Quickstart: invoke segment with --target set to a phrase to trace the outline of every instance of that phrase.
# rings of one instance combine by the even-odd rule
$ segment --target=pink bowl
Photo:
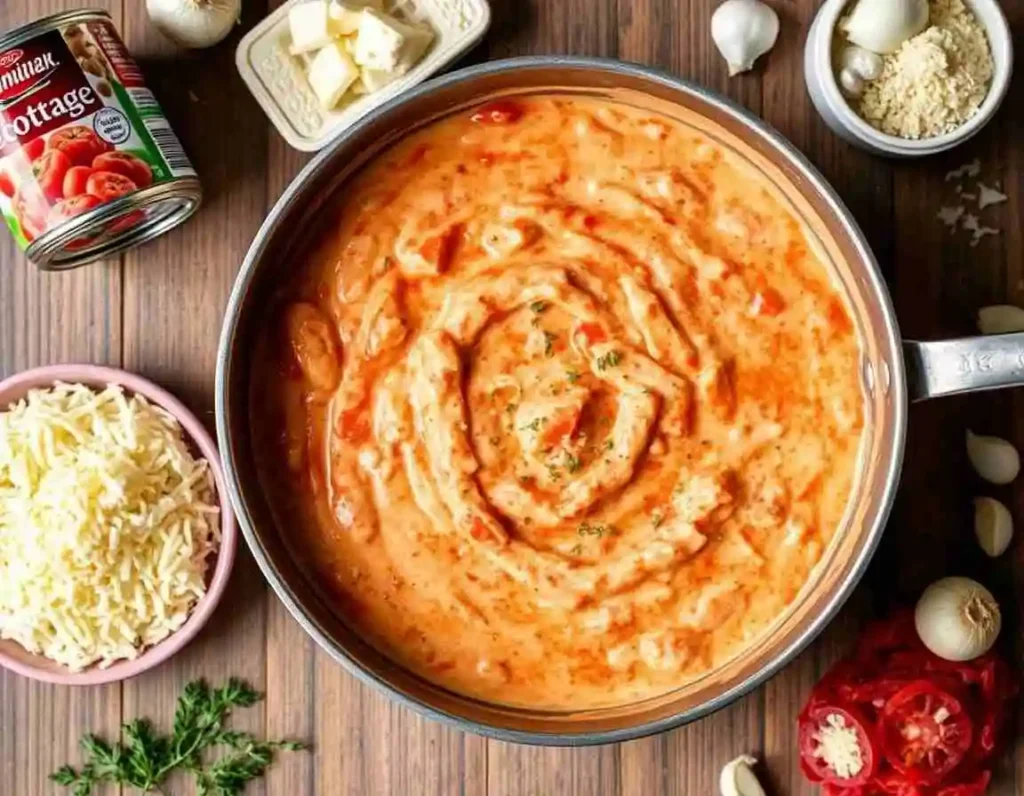
[[[22,372],[0,382],[0,411],[4,410],[32,389],[49,387],[58,381],[83,384],[101,389],[112,383],[140,395],[170,412],[179,422],[203,457],[209,462],[214,479],[221,512],[221,540],[206,592],[194,607],[188,619],[178,630],[134,659],[117,662],[104,669],[94,666],[77,673],[42,656],[31,654],[13,640],[0,640],[0,665],[29,678],[65,685],[96,685],[128,679],[158,665],[178,652],[196,635],[212,614],[224,591],[234,562],[237,544],[236,526],[225,486],[223,470],[215,443],[200,421],[177,399],[165,390],[140,376],[117,369],[93,365],[68,364],[41,367]]]

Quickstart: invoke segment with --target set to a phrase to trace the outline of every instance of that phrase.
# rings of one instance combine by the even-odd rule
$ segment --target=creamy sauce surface
[[[677,120],[604,100],[540,95],[486,106],[439,121],[399,142],[355,177],[329,212],[332,220],[272,313],[253,383],[253,426],[264,484],[290,546],[336,600],[341,614],[390,656],[431,680],[467,695],[515,705],[577,709],[625,703],[677,688],[712,670],[753,642],[797,595],[841,520],[855,475],[863,422],[858,340],[843,302],[792,213],[761,175],[721,145]]]

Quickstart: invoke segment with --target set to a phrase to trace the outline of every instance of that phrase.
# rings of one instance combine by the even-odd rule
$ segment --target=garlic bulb
[[[241,0],[146,0],[146,7],[151,20],[160,31],[180,45],[190,48],[202,48],[214,45],[224,39],[239,20],[241,12]]]
[[[966,434],[966,444],[968,457],[975,471],[984,479],[992,483],[1001,485],[1011,483],[1017,476],[1020,469],[1020,457],[1015,447],[1009,442],[998,437],[977,435],[968,430]]]
[[[929,20],[928,0],[858,0],[849,15],[839,23],[850,41],[872,52],[884,54],[895,52],[903,42],[923,31]]]
[[[720,790],[721,796],[765,796],[765,792],[752,769],[757,763],[756,759],[748,755],[741,755],[728,763],[723,767],[720,777]]]
[[[839,78],[840,85],[843,91],[847,96],[854,97],[859,97],[863,93],[864,85],[864,80],[857,74],[848,68],[844,68],[840,73]]]
[[[858,46],[845,47],[841,55],[840,62],[843,70],[848,70],[865,81],[877,80],[881,75],[884,66],[882,58],[877,54]]]
[[[997,334],[1024,331],[1024,310],[1017,306],[1004,304],[983,307],[978,311],[977,325],[982,334]]]
[[[947,577],[935,582],[926,589],[917,604],[915,612],[915,625],[919,636],[927,648],[940,657],[953,661],[968,661],[982,655],[991,648],[1001,630],[1001,616],[999,607],[992,595],[984,586],[968,578],[960,577]]]
[[[1007,549],[1012,539],[1013,531],[1013,520],[1008,508],[1001,502],[995,499],[987,497],[979,497],[974,500],[975,513],[974,526],[977,539],[984,552],[991,557],[998,557]]]
[[[751,69],[756,59],[770,50],[775,44],[779,31],[779,18],[774,10],[759,0],[726,0],[715,11],[711,20],[711,35],[718,49],[727,62],[730,77]]]

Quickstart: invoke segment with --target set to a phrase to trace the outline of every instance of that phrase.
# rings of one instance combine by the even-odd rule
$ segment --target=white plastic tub
[[[236,53],[236,65],[243,79],[264,111],[287,142],[298,150],[312,152],[321,149],[337,135],[377,107],[449,66],[480,40],[490,25],[491,14],[488,0],[407,0],[392,4],[404,18],[428,23],[437,36],[424,57],[407,73],[376,92],[363,96],[338,110],[324,111],[308,84],[299,59],[289,54],[287,48],[289,8],[302,0],[289,0],[258,24],[240,41]]]

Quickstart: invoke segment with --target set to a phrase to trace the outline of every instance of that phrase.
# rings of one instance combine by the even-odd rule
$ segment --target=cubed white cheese
[[[306,2],[298,3],[289,10],[289,23],[291,39],[291,53],[296,54],[317,50],[330,44],[333,39],[328,0],[309,0]]]
[[[404,26],[405,43],[399,57],[399,71],[403,74],[418,62],[433,40],[434,32],[425,26]]]
[[[403,30],[405,26],[388,16],[374,9],[368,8],[363,10],[356,39],[355,62],[366,68],[391,72],[397,70],[402,49],[406,39]]]
[[[362,16],[362,9],[349,2],[341,2],[337,0],[331,0],[329,11],[331,31],[336,38],[354,35],[358,30]]]
[[[365,93],[372,93],[377,91],[389,84],[398,77],[398,73],[371,69],[361,69],[360,83]]]
[[[310,66],[308,74],[309,84],[325,109],[333,109],[348,89],[359,77],[359,70],[340,42],[332,42],[317,53]]]

